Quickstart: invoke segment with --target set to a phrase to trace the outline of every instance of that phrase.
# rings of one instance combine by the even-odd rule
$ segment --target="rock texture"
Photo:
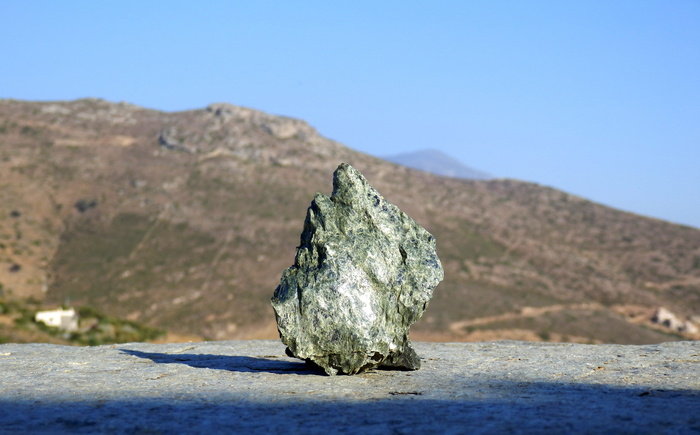
[[[322,371],[283,355],[284,347],[278,340],[169,344],[136,343],[82,348],[40,344],[0,344],[0,432],[25,434],[68,433],[152,434],[167,433],[365,433],[369,434],[408,433],[584,433],[687,434],[700,432],[700,342],[681,342],[642,346],[553,344],[522,342],[472,343],[413,343],[423,358],[423,368],[415,372],[378,370],[352,376],[326,377]]]
[[[334,173],[332,197],[317,193],[308,211],[294,265],[285,271],[272,299],[281,338],[293,356],[319,364],[330,376],[338,373],[353,374],[378,366],[418,369],[421,362],[412,348],[408,335],[409,328],[425,311],[434,289],[443,277],[443,269],[437,256],[435,240],[432,235],[378,193],[355,168],[342,163]]]

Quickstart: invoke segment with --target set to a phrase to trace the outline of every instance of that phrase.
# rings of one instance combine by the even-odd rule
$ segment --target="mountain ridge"
[[[482,180],[487,180],[495,177],[487,173],[467,166],[457,159],[441,151],[434,149],[425,149],[413,152],[397,154],[388,156],[380,156],[385,160],[415,169],[422,170],[440,176]]]
[[[423,319],[413,328],[412,337],[440,340],[471,340],[501,338],[563,341],[643,343],[688,338],[688,334],[669,331],[648,321],[660,305],[687,319],[700,313],[700,230],[615,210],[549,187],[513,180],[470,180],[441,177],[393,164],[353,150],[319,135],[308,123],[227,104],[213,104],[204,109],[165,113],[124,103],[87,99],[67,102],[0,101],[0,171],[3,175],[0,202],[0,284],[6,297],[39,299],[48,305],[62,304],[68,297],[74,303],[95,306],[106,313],[183,334],[195,334],[210,339],[275,338],[276,330],[269,300],[283,270],[292,264],[307,207],[317,191],[330,192],[334,167],[345,161],[361,171],[376,189],[436,236],[446,275]]]

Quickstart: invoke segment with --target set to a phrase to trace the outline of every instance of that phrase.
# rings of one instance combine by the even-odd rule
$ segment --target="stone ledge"
[[[419,371],[375,371],[359,375],[329,377],[299,361],[284,356],[284,346],[277,341],[232,341],[177,344],[153,344],[135,343],[83,348],[41,344],[0,344],[0,427],[2,432],[56,433],[211,433],[240,431],[306,433],[350,432],[371,433],[463,433],[624,432],[631,433],[700,433],[700,342],[677,342],[643,346],[559,344],[519,342],[471,343],[414,343],[423,365]]]

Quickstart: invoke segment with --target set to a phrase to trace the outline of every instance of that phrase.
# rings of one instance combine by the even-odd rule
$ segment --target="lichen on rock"
[[[352,374],[380,366],[407,369],[419,369],[420,360],[411,346],[408,334],[410,326],[419,319],[427,307],[434,289],[443,277],[443,270],[437,255],[435,238],[397,207],[386,200],[371,186],[360,172],[347,164],[341,164],[334,173],[332,196],[317,193],[308,210],[294,265],[284,271],[272,300],[281,339],[291,355],[315,363],[332,376],[339,373]]]

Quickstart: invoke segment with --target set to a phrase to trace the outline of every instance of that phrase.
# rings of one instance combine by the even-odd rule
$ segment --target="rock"
[[[303,140],[314,134],[314,130],[304,122],[296,119],[280,117],[266,117],[268,118],[259,120],[259,126],[267,133],[279,139],[284,140],[292,138],[296,136]]]
[[[347,164],[341,164],[334,173],[332,197],[318,193],[309,207],[294,264],[284,272],[272,300],[281,339],[291,355],[318,364],[330,376],[338,373],[353,374],[380,366],[408,369],[419,369],[420,361],[412,347],[408,335],[410,326],[419,319],[427,307],[434,289],[443,277],[443,270],[436,253],[436,243],[434,237],[394,205],[385,200],[356,169]]]
[[[159,145],[163,148],[174,151],[181,151],[189,153],[195,152],[189,147],[180,143],[181,142],[177,139],[178,133],[177,129],[174,127],[167,127],[159,133],[158,140]]]
[[[232,105],[227,103],[213,103],[206,108],[207,112],[214,114],[214,116],[220,117],[225,119],[229,119],[235,116],[238,111],[238,107]]]
[[[98,201],[95,199],[88,199],[82,198],[84,199],[79,199],[74,205],[74,206],[80,213],[84,213],[89,210],[98,206]]]

